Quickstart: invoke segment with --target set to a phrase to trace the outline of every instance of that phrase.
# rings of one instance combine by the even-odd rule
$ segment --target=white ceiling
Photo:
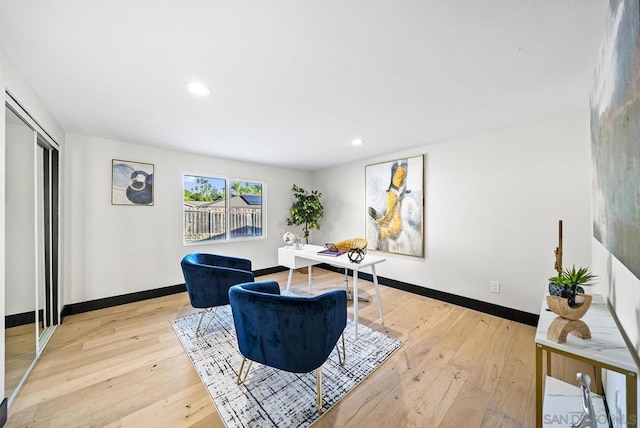
[[[0,45],[21,70],[66,132],[212,155],[311,170],[535,120],[588,108],[588,97],[607,6],[607,0],[353,0],[119,0],[107,1],[68,0],[0,0]],[[185,91],[185,82],[199,79],[212,89],[212,96],[198,99]],[[359,136],[365,144],[354,148],[349,142]]]

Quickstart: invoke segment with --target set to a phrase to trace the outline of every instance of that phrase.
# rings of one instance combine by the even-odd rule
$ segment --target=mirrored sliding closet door
[[[8,96],[5,111],[5,268],[5,391],[9,406],[59,321],[58,296],[59,261],[58,256],[58,223],[59,155],[58,147],[39,127],[37,123]]]

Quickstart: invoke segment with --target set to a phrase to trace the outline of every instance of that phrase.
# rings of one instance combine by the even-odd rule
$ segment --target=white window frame
[[[225,243],[243,241],[266,239],[266,223],[267,219],[266,204],[266,181],[262,180],[231,177],[221,175],[201,173],[193,173],[185,172],[182,176],[183,211],[182,215],[183,231],[182,239],[185,246]],[[186,226],[184,201],[185,179],[187,176],[217,180],[224,180],[225,184],[224,193],[224,238],[216,239],[210,238],[191,242],[186,240]],[[238,182],[256,184],[261,184],[260,227],[261,231],[260,235],[233,237],[231,227],[230,203],[231,199],[231,183]]]

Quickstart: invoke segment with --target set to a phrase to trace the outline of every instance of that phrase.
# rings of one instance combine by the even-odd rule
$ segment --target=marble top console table
[[[550,402],[549,397],[560,394],[566,395],[566,388],[573,385],[562,385],[563,392],[556,391],[559,383],[551,377],[551,354],[555,353],[570,358],[585,362],[594,366],[596,375],[594,380],[597,394],[602,395],[602,370],[606,369],[623,374],[626,379],[626,421],[628,427],[637,427],[637,383],[638,367],[611,313],[608,305],[600,295],[594,295],[591,307],[581,319],[590,329],[591,339],[582,339],[570,334],[565,343],[557,343],[547,339],[547,330],[557,315],[547,309],[546,298],[543,302],[535,338],[536,348],[536,427],[551,426],[549,422],[562,419],[553,415],[556,410],[545,404]],[[546,352],[546,373],[543,373],[543,356]],[[581,409],[581,400],[575,400],[575,409]],[[594,393],[595,400],[601,399]],[[575,391],[579,391],[579,387],[575,385]]]

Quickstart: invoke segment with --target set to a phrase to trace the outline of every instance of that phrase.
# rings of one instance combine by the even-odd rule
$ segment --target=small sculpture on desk
[[[597,424],[596,417],[590,393],[590,386],[591,380],[589,375],[578,373],[577,374],[576,378],[580,383],[582,394],[582,402],[583,412],[580,419],[577,424],[570,424],[570,428],[597,428]]]
[[[365,256],[365,250],[360,248],[355,247],[357,248],[352,248],[348,250],[348,258],[350,262],[359,264],[364,258]]]
[[[283,236],[283,240],[285,244],[285,247],[290,248],[294,246],[296,242],[296,238],[294,234],[291,232],[285,232]]]

